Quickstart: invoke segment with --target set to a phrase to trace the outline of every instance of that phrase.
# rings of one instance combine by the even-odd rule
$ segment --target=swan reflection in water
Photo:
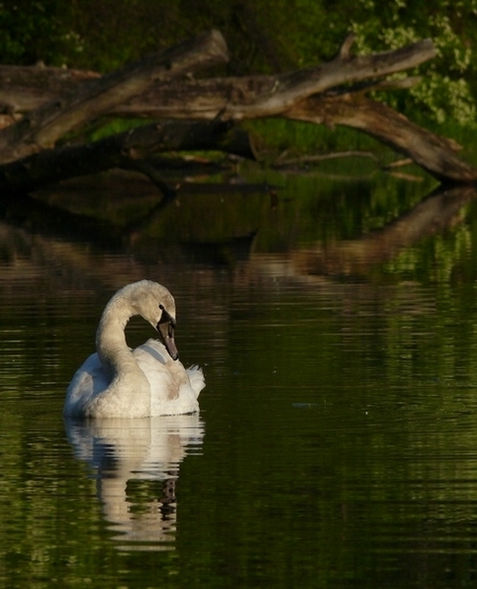
[[[178,478],[180,464],[186,455],[201,452],[204,433],[203,425],[197,413],[190,415],[167,416],[138,419],[127,419],[117,418],[82,421],[66,420],[67,434],[76,456],[91,467],[97,480],[98,495],[102,505],[105,518],[111,525],[111,529],[118,533],[114,539],[121,543],[117,548],[131,550],[161,550],[174,549],[174,545],[177,515],[176,508],[175,484]]]

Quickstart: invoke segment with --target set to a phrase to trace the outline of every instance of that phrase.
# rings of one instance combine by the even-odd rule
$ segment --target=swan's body
[[[197,397],[205,385],[202,370],[195,366],[186,370],[177,359],[178,355],[174,340],[175,314],[175,302],[169,291],[164,287],[152,281],[143,280],[126,286],[116,293],[106,307],[101,318],[96,337],[97,353],[92,354],[76,372],[68,388],[63,415],[70,417],[147,417],[193,413],[199,409]],[[132,351],[127,345],[124,331],[129,318],[139,314],[158,330],[164,342],[151,339]]]

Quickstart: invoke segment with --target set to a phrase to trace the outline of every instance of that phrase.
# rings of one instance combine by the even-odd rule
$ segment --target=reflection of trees
[[[97,256],[102,251],[125,251],[144,264],[173,259],[185,263],[198,261],[212,266],[220,264],[236,267],[240,262],[242,274],[255,244],[254,236],[270,230],[267,225],[279,224],[281,232],[288,231],[288,244],[286,236],[282,245],[290,250],[289,261],[298,275],[366,275],[372,267],[392,260],[402,251],[426,237],[443,231],[462,221],[460,212],[464,205],[475,199],[476,189],[471,186],[438,189],[410,210],[398,217],[381,229],[352,240],[337,240],[328,235],[325,225],[336,224],[341,213],[339,208],[327,213],[335,216],[323,225],[324,236],[314,248],[300,248],[291,250],[298,227],[283,225],[283,221],[289,216],[289,209],[283,212],[279,221],[276,214],[263,216],[264,202],[270,198],[269,194],[258,198],[246,194],[252,189],[258,192],[267,190],[256,185],[240,187],[240,197],[232,201],[232,193],[227,195],[227,207],[222,206],[220,197],[215,201],[202,200],[201,204],[204,208],[203,217],[195,207],[192,213],[187,210],[192,202],[181,208],[174,207],[174,213],[165,210],[171,201],[167,199],[158,200],[143,184],[144,199],[137,205],[134,219],[125,224],[108,222],[79,212],[68,211],[61,207],[35,198],[3,200],[0,212],[8,223],[20,227],[14,239],[4,226],[1,247],[4,261],[15,258],[15,250],[23,250],[34,257],[54,260],[60,254],[62,270],[73,274],[82,268],[91,270],[90,250],[80,244],[86,240],[99,249],[94,252],[97,261],[102,257],[105,263],[97,273],[104,277],[121,274],[119,257]],[[227,214],[215,238],[212,231],[203,231],[208,213],[214,214],[214,223]],[[240,211],[233,217],[231,210],[242,205],[246,197],[248,211],[253,201],[254,214],[246,220],[239,221]],[[254,262],[263,262],[265,274],[267,262],[277,264],[267,253],[264,257],[255,255]],[[163,239],[169,234],[173,235],[174,246],[169,244],[166,252]],[[118,280],[110,285],[113,289],[123,284]],[[154,238],[155,229],[159,231],[160,239]],[[81,201],[81,189],[74,198]],[[309,219],[302,218],[302,224],[310,224]],[[32,231],[36,236],[32,245],[28,246],[27,241],[33,242]],[[129,256],[128,271],[133,270]],[[141,277],[144,270],[138,269],[137,276]],[[359,215],[366,216],[367,210],[361,210]],[[301,217],[307,216],[307,211],[301,211]],[[193,195],[194,203],[201,197]],[[347,207],[354,207],[349,203],[342,203]],[[118,185],[113,181],[111,189]]]
[[[68,436],[78,458],[88,463],[97,479],[98,494],[103,506],[104,517],[111,525],[111,529],[118,534],[115,538],[130,550],[138,543],[137,548],[143,550],[173,549],[177,519],[177,503],[175,493],[175,484],[179,476],[179,466],[191,448],[201,446],[203,436],[203,426],[197,415],[189,415],[136,420],[128,419],[95,420],[86,423],[66,422]]]
[[[436,190],[411,210],[394,220],[383,228],[352,240],[340,240],[330,241],[324,244],[320,241],[313,247],[300,247],[281,254],[255,253],[251,256],[247,271],[251,275],[272,278],[293,278],[342,276],[368,276],[374,268],[392,261],[404,250],[413,246],[423,239],[443,232],[454,227],[463,221],[462,208],[476,198],[477,190],[472,186]]]
[[[372,277],[382,263],[390,261],[424,237],[443,231],[461,220],[459,216],[463,206],[475,198],[474,188],[466,187],[435,192],[408,212],[380,230],[353,240],[321,243],[312,248],[290,249],[280,254],[253,252],[256,240],[251,236],[242,239],[196,244],[184,232],[184,241],[164,246],[163,242],[141,234],[126,247],[111,248],[110,235],[99,223],[88,236],[93,240],[82,244],[79,233],[67,240],[70,224],[60,214],[55,226],[43,226],[41,208],[51,206],[43,203],[24,210],[13,203],[11,211],[2,200],[8,223],[0,224],[0,290],[11,297],[30,296],[35,290],[52,297],[62,306],[62,313],[70,317],[70,325],[57,324],[45,306],[45,298],[34,298],[35,313],[29,323],[22,326],[19,331],[31,332],[33,321],[43,325],[44,337],[32,341],[25,336],[25,349],[19,350],[18,361],[24,364],[22,375],[29,375],[40,353],[46,356],[38,365],[50,381],[52,371],[66,383],[77,362],[75,358],[84,356],[84,343],[71,338],[72,322],[80,321],[86,314],[91,322],[91,334],[96,328],[90,306],[98,304],[98,312],[104,303],[104,291],[113,291],[129,282],[146,277],[159,280],[169,285],[178,299],[181,326],[186,324],[193,340],[207,340],[207,361],[213,362],[215,357],[222,362],[222,349],[227,341],[230,317],[226,290],[221,295],[220,284],[229,290],[231,279],[237,301],[254,285],[266,292],[279,281],[310,292],[319,286],[321,295],[340,302],[343,314],[350,313],[359,299],[373,296],[373,280],[352,286],[332,278],[338,276]],[[305,208],[301,212],[301,218],[286,226],[274,214],[286,216],[290,209],[286,208],[261,218],[258,237],[277,221],[281,231],[289,229],[289,243],[294,241],[298,223],[304,224]],[[441,250],[437,263],[441,268],[446,262],[452,271],[462,260]],[[421,307],[419,291],[408,286],[406,290],[406,305]],[[200,317],[180,301],[183,296],[202,301]],[[403,291],[388,283],[387,300],[403,301]],[[174,206],[174,215],[185,214],[186,223],[198,222],[188,212]],[[51,358],[52,347],[64,343],[61,353]],[[0,316],[6,326],[13,320],[0,308]],[[15,377],[19,384],[22,379],[17,370]],[[65,213],[77,220],[76,213]],[[234,205],[244,201],[241,195]],[[476,266],[468,264],[471,273]],[[100,301],[94,296],[101,293]],[[56,216],[48,214],[50,220]]]

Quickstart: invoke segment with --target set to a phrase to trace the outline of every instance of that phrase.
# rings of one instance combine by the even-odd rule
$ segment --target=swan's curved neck
[[[128,346],[126,341],[125,328],[132,315],[131,311],[124,305],[117,301],[112,301],[105,309],[101,318],[96,335],[96,346],[98,354],[105,368],[110,374],[111,378],[115,376],[120,372],[124,372],[128,370],[140,371]]]
[[[137,363],[133,354],[126,342],[125,328],[130,317],[136,314],[127,299],[113,298],[104,311],[99,324],[96,336],[96,345],[98,354],[104,369],[108,375],[110,381],[109,386],[94,400],[94,417],[112,415],[116,412],[131,417],[142,417],[150,414],[150,387],[148,379]]]

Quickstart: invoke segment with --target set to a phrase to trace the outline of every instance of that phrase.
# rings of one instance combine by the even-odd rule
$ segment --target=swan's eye
[[[159,324],[165,323],[166,322],[170,319],[169,315],[165,310],[163,305],[161,304],[159,304],[159,308],[160,308],[162,312],[161,317],[158,323]]]
[[[160,319],[157,325],[161,324],[166,323],[168,322],[170,326],[175,327],[175,320],[171,317],[162,304],[159,304],[159,308],[162,310],[162,314]]]

